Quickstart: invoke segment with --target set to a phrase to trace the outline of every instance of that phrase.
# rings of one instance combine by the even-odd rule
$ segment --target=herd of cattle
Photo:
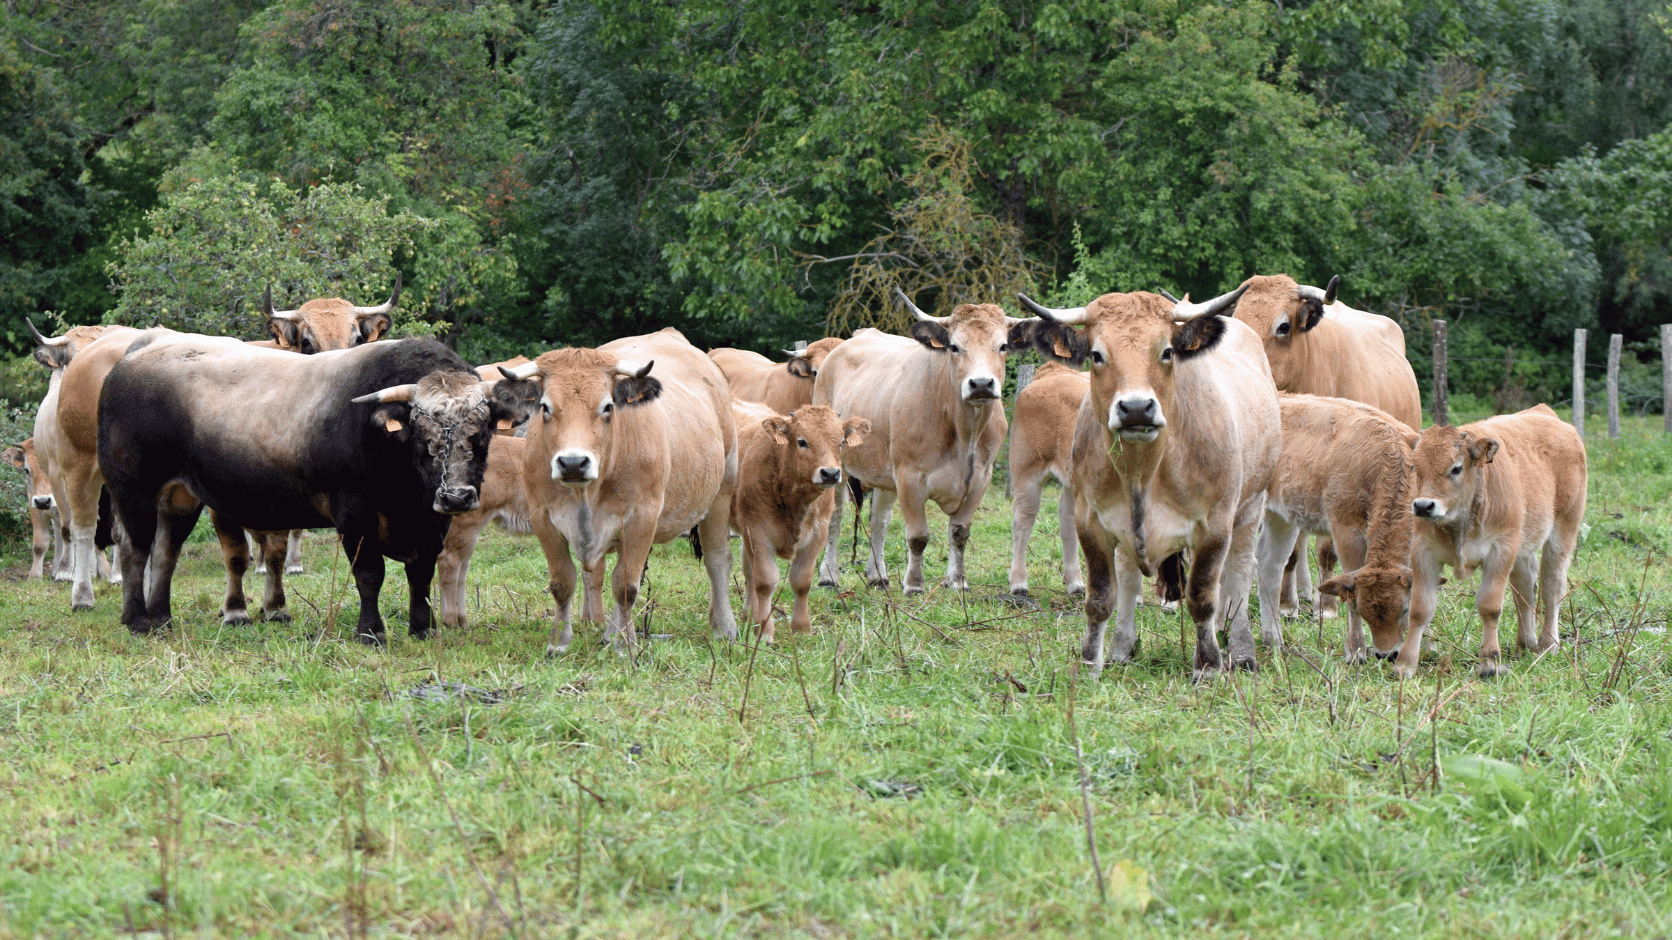
[[[5,455],[29,474],[36,533],[31,576],[42,576],[48,542],[58,539],[53,576],[71,582],[72,609],[92,607],[97,573],[122,586],[122,623],[144,635],[169,623],[171,578],[183,543],[207,505],[227,569],[224,622],[249,622],[242,582],[256,545],[267,576],[263,616],[286,620],[283,574],[298,570],[300,529],[334,527],[350,562],[360,600],[357,638],[385,642],[378,601],[386,556],[406,563],[412,635],[431,632],[430,585],[440,567],[440,621],[462,628],[469,558],[489,521],[540,539],[556,609],[548,653],[570,645],[578,558],[584,610],[619,648],[635,642],[630,617],[651,547],[692,531],[710,583],[709,626],[720,637],[738,636],[728,590],[733,532],[742,538],[747,620],[770,642],[779,559],[791,560],[792,631],[810,630],[809,589],[839,583],[837,540],[847,494],[872,496],[867,583],[886,587],[885,534],[896,501],[908,536],[904,591],[922,592],[931,500],[949,517],[946,586],[966,589],[965,547],[1005,439],[1015,493],[1009,590],[1027,594],[1026,549],[1047,474],[1063,484],[1059,515],[1065,588],[1086,595],[1085,662],[1129,661],[1136,651],[1135,609],[1145,576],[1185,607],[1198,629],[1194,676],[1256,665],[1247,598],[1257,580],[1262,642],[1279,650],[1282,622],[1312,591],[1303,539],[1319,536],[1319,606],[1344,601],[1347,659],[1362,662],[1370,651],[1413,674],[1446,567],[1480,577],[1481,675],[1503,669],[1497,629],[1507,586],[1513,590],[1520,646],[1542,652],[1557,645],[1556,619],[1586,502],[1586,454],[1579,435],[1545,406],[1460,427],[1422,427],[1419,394],[1397,323],[1335,302],[1336,281],[1322,289],[1264,275],[1204,304],[1151,293],[1106,294],[1079,308],[1050,310],[1020,296],[1029,318],[1009,317],[998,304],[966,304],[933,318],[899,296],[916,318],[907,337],[863,329],[847,340],[822,339],[780,363],[741,349],[697,350],[675,329],[476,368],[434,340],[381,340],[400,290],[376,308],[326,298],[284,312],[263,301],[273,340],[254,343],[157,329],[80,326],[36,342],[52,378],[31,439]],[[1016,398],[1013,425],[1003,406],[1006,355],[1032,348],[1051,360]],[[607,616],[602,588],[607,554],[618,553]],[[1215,634],[1224,626],[1231,637],[1227,664]]]

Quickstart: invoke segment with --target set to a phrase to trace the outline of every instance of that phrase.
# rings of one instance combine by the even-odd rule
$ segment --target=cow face
[[[433,493],[432,510],[452,516],[473,510],[479,505],[481,483],[487,460],[489,443],[500,420],[515,420],[526,415],[533,405],[516,397],[515,390],[499,388],[500,383],[483,383],[474,373],[439,371],[429,374],[415,384],[399,386],[354,399],[356,403],[376,403],[370,417],[372,432],[409,447],[414,467],[427,490]]]
[[[1495,438],[1481,437],[1454,427],[1436,425],[1422,431],[1413,454],[1416,476],[1416,495],[1412,504],[1412,513],[1418,519],[1440,524],[1455,522],[1469,512],[1479,491],[1482,468],[1491,463],[1500,444]]]
[[[948,358],[949,370],[956,394],[966,403],[977,404],[998,400],[1002,393],[1006,354],[1010,351],[1010,332],[1020,321],[1008,317],[999,306],[991,304],[974,305],[964,304],[957,307],[950,317],[931,318],[912,307],[919,317],[909,330],[912,337],[925,347]]]
[[[802,407],[787,417],[775,416],[762,421],[763,427],[776,443],[788,449],[789,457],[783,464],[785,471],[792,479],[822,488],[831,488],[842,480],[842,448],[857,446],[870,431],[870,422],[862,418],[852,418],[844,421],[828,405]]]
[[[55,371],[66,367],[75,354],[98,338],[106,328],[102,325],[73,327],[58,337],[47,337],[37,331],[30,321],[29,328],[36,343],[33,358],[44,367]]]
[[[0,458],[24,473],[28,487],[31,507],[43,511],[48,511],[54,508],[55,502],[50,482],[37,463],[32,437],[15,446],[0,452]]]
[[[1305,381],[1303,371],[1309,367],[1295,351],[1307,341],[1303,338],[1323,321],[1325,307],[1333,302],[1339,278],[1332,279],[1327,290],[1299,284],[1287,275],[1251,277],[1244,285],[1246,289],[1235,307],[1235,318],[1248,324],[1262,340],[1276,386],[1281,391],[1297,391]]]
[[[281,346],[308,355],[318,352],[350,348],[379,339],[392,325],[390,313],[398,301],[401,283],[399,277],[388,301],[376,307],[359,307],[339,298],[312,299],[295,310],[275,310],[272,305],[270,285],[264,296],[264,310],[272,336]]]
[[[1396,655],[1404,637],[1409,614],[1412,573],[1410,568],[1404,565],[1372,567],[1368,565],[1355,571],[1336,576],[1317,585],[1320,592],[1341,598],[1354,606],[1359,616],[1369,628],[1374,654],[1383,659],[1393,659]]]
[[[575,348],[550,351],[526,365],[504,374],[537,399],[539,408],[527,434],[530,450],[542,454],[553,480],[574,487],[583,487],[598,479],[609,457],[618,411],[642,406],[656,399],[663,389],[659,380],[650,374],[655,362],[635,363],[595,349]]]
[[[839,338],[828,337],[813,342],[801,350],[784,350],[792,356],[786,363],[786,369],[793,376],[811,381],[815,378],[824,360],[833,349],[843,341]]]

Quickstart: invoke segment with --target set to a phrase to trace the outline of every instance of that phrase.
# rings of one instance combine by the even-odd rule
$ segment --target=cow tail
[[[691,545],[695,558],[699,560],[703,558],[703,553],[698,526],[693,526],[686,535]]]
[[[1182,600],[1186,579],[1186,560],[1182,551],[1168,556],[1161,563],[1158,569],[1155,585],[1157,595],[1163,602],[1172,603]]]
[[[848,487],[854,503],[854,527],[850,557],[850,565],[857,565],[857,546],[860,529],[860,523],[866,490],[862,482],[850,474],[847,478]]]

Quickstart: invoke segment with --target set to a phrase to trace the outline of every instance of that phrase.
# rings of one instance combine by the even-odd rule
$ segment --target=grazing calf
[[[34,439],[30,438],[0,453],[0,458],[24,473],[28,489],[28,513],[32,528],[31,563],[26,578],[43,578],[46,550],[57,540],[57,560],[67,559],[66,547],[49,480],[39,467],[34,448]]]
[[[615,604],[604,635],[620,649],[636,644],[630,616],[651,546],[674,539],[697,524],[710,586],[709,622],[715,634],[735,640],[736,628],[729,597],[729,514],[737,473],[736,431],[725,379],[718,366],[669,327],[654,334],[619,339],[595,349],[573,348],[547,352],[528,364],[505,371],[497,394],[538,402],[540,414],[530,420],[523,475],[533,527],[547,558],[550,590],[556,609],[548,654],[563,652],[572,641],[571,606],[576,580],[575,553],[585,574],[584,618],[593,621],[603,620],[602,587],[606,555],[619,552],[611,586]]]
[[[522,536],[533,534],[523,480],[523,466],[526,456],[526,439],[497,434],[491,441],[477,508],[454,517],[437,561],[440,616],[442,623],[450,627],[463,628],[466,624],[465,589],[471,558],[482,531],[490,522],[497,522],[510,534]]]
[[[835,501],[835,490],[842,479],[841,451],[859,444],[871,426],[865,418],[842,419],[828,406],[805,406],[788,416],[781,415],[760,404],[733,399],[733,411],[738,433],[738,482],[732,501],[730,528],[742,537],[749,622],[756,624],[765,643],[773,642],[772,598],[779,581],[777,558],[792,559],[790,582],[795,602],[790,624],[793,632],[808,632],[811,628],[808,595]]]
[[[1010,432],[1009,471],[1013,489],[1012,557],[1009,576],[1009,591],[1017,595],[1028,595],[1027,548],[1039,509],[1043,482],[1048,473],[1062,485],[1058,506],[1059,533],[1061,540],[1064,587],[1070,595],[1084,593],[1074,518],[1074,494],[1072,480],[1072,446],[1076,419],[1089,387],[1089,375],[1055,362],[1048,362],[1036,373],[1032,382],[1017,395]]]
[[[1584,444],[1574,429],[1543,404],[1515,414],[1499,416],[1459,427],[1433,426],[1423,431],[1414,452],[1417,484],[1411,511],[1416,518],[1412,554],[1413,582],[1409,628],[1398,654],[1398,668],[1408,677],[1416,672],[1423,634],[1436,609],[1442,567],[1449,564],[1461,578],[1482,569],[1475,601],[1483,626],[1479,673],[1485,679],[1504,672],[1497,630],[1507,585],[1513,590],[1520,647],[1542,652],[1556,648],[1559,606],[1566,592],[1566,573],[1574,553],[1586,503],[1587,465]],[[1535,590],[1545,604],[1539,632],[1535,635]],[[1378,645],[1379,656],[1393,651]]]
[[[1076,523],[1087,572],[1087,628],[1081,656],[1096,671],[1104,664],[1104,634],[1112,613],[1117,621],[1112,659],[1130,662],[1137,645],[1135,609],[1142,578],[1175,552],[1190,548],[1193,560],[1183,599],[1198,631],[1193,676],[1200,682],[1225,667],[1215,633],[1222,619],[1230,622],[1230,664],[1253,671],[1255,651],[1246,611],[1256,540],[1268,486],[1281,449],[1281,418],[1276,393],[1258,336],[1246,325],[1219,315],[1234,304],[1241,289],[1204,304],[1172,303],[1152,293],[1105,294],[1083,308],[1050,310],[1022,300],[1045,320],[1032,333],[1042,354],[1074,366],[1090,362],[1090,384],[1077,418],[1073,448]]]
[[[1330,536],[1346,572],[1319,585],[1320,592],[1347,600],[1348,627],[1344,655],[1349,662],[1363,662],[1367,656],[1361,616],[1381,645],[1402,635],[1408,612],[1412,578],[1408,564],[1413,526],[1410,506],[1415,482],[1411,451],[1418,434],[1376,408],[1338,398],[1282,394],[1282,452],[1266,495],[1265,524],[1257,547],[1260,615],[1263,640],[1274,650],[1282,646],[1279,600],[1285,569],[1299,538],[1306,534]]]
[[[823,338],[812,343],[802,350],[784,350],[790,357],[785,363],[776,363],[755,352],[730,348],[718,348],[709,351],[708,355],[725,374],[733,396],[741,400],[763,404],[777,414],[788,414],[812,402],[815,379],[826,357],[842,340],[838,338]]]

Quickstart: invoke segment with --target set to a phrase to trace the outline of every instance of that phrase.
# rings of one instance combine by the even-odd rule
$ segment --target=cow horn
[[[1068,324],[1082,324],[1086,322],[1086,307],[1082,306],[1077,308],[1047,308],[1034,301],[1026,295],[1020,292],[1016,295],[1023,305],[1044,320],[1060,322]]]
[[[373,393],[351,399],[352,403],[387,403],[408,402],[413,399],[418,386],[412,383],[389,387]]]
[[[263,306],[264,315],[270,320],[276,319],[290,321],[298,319],[298,310],[274,310],[271,299],[271,286],[269,282],[264,291]]]
[[[787,354],[792,358],[799,358],[804,359],[809,358],[810,350],[806,349],[798,350],[788,349],[780,350]]]
[[[1204,303],[1190,303],[1187,294],[1185,300],[1175,302],[1171,318],[1176,322],[1182,322],[1201,316],[1221,313],[1228,308],[1232,308],[1249,286],[1246,282],[1232,291]]]
[[[654,359],[642,365],[630,360],[619,360],[615,368],[615,373],[622,376],[637,378],[641,378],[648,374],[654,364]]]
[[[402,276],[398,271],[396,280],[390,297],[383,305],[369,307],[363,306],[357,306],[353,308],[356,315],[362,319],[372,316],[390,314],[399,299],[402,283]]]
[[[68,342],[69,338],[67,335],[55,338],[45,336],[39,332],[30,319],[26,317],[26,322],[28,325],[32,337],[38,345],[58,346]]]
[[[537,361],[531,361],[509,368],[502,365],[497,367],[505,378],[513,380],[520,380],[529,378],[539,371],[539,365]]]
[[[1164,288],[1156,287],[1155,292],[1176,305],[1180,302],[1178,298],[1174,296]]]
[[[1316,300],[1323,304],[1328,305],[1334,303],[1340,279],[1339,275],[1333,275],[1326,288],[1322,290],[1314,286],[1308,285],[1299,285],[1296,290],[1302,298]]]
[[[949,323],[951,317],[933,317],[920,310],[904,293],[900,288],[896,287],[895,294],[908,310],[912,312],[917,320],[924,322],[933,322],[944,326]]]

